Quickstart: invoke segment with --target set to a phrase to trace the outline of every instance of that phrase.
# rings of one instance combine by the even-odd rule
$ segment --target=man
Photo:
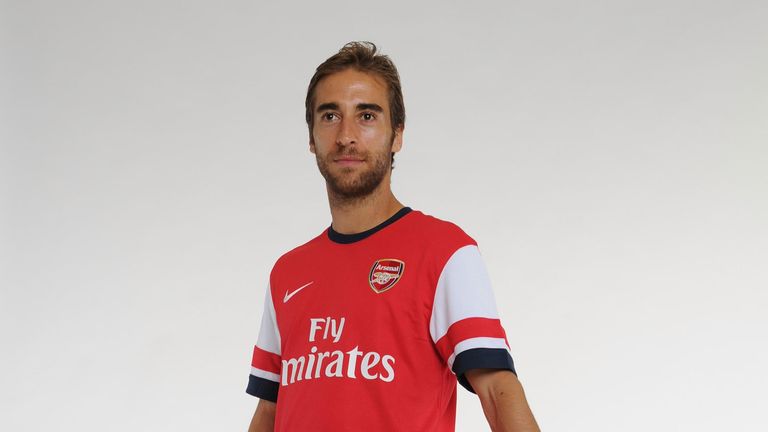
[[[398,73],[389,58],[378,53],[372,43],[351,42],[319,66],[309,85],[306,101],[306,118],[309,129],[309,147],[325,180],[333,224],[319,236],[283,255],[272,267],[258,342],[254,350],[248,393],[261,398],[250,426],[250,431],[454,431],[457,382],[478,395],[492,431],[539,431],[515,373],[504,331],[498,318],[488,276],[474,240],[455,225],[407,208],[394,197],[389,184],[395,154],[401,149],[405,115]]]

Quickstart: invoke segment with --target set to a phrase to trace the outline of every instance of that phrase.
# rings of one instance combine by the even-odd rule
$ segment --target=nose
[[[352,145],[357,143],[356,135],[356,129],[354,124],[355,123],[349,120],[343,119],[340,122],[339,129],[336,141],[337,145],[343,146],[347,146]]]

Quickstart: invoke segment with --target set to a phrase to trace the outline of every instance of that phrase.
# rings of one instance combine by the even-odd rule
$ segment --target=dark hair
[[[309,83],[305,103],[305,115],[311,138],[314,118],[315,89],[320,81],[327,76],[352,68],[367,73],[373,74],[384,80],[387,85],[391,124],[394,132],[396,128],[403,127],[405,123],[405,111],[399,75],[395,66],[391,59],[387,56],[379,53],[375,44],[371,42],[362,41],[354,41],[346,44],[335,54],[319,65]],[[392,163],[394,167],[394,153],[392,153]]]

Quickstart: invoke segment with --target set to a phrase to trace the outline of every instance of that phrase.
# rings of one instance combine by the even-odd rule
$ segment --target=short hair
[[[405,123],[405,110],[399,75],[395,65],[389,57],[378,52],[376,45],[372,42],[362,41],[354,41],[346,44],[335,54],[319,65],[309,83],[305,103],[305,115],[311,139],[314,120],[315,89],[320,81],[327,76],[352,68],[362,72],[372,74],[382,79],[387,85],[391,124],[394,132],[396,128],[403,127]],[[394,165],[394,153],[392,153],[392,162]]]

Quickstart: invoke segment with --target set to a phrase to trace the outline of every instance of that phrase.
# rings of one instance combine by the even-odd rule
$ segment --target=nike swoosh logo
[[[312,281],[298,288],[292,292],[286,292],[283,302],[285,303],[296,294],[303,289],[308,286],[312,284],[314,281]]]

